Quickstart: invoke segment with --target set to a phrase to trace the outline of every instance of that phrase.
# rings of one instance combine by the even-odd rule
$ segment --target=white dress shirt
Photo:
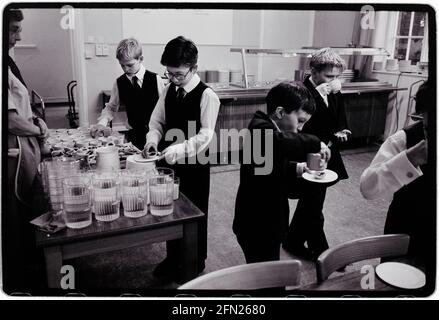
[[[24,86],[21,82],[12,72],[10,68],[8,68],[8,110],[15,110],[19,115],[27,120],[33,124],[33,115],[30,102],[29,93],[28,89]]]
[[[171,163],[174,163],[178,160],[185,157],[191,157],[204,150],[210,142],[213,136],[219,110],[220,104],[219,98],[211,88],[207,88],[203,92],[200,103],[201,112],[200,117],[201,127],[198,134],[181,143],[169,146],[167,151],[166,160]],[[149,125],[149,131],[147,135],[147,143],[155,143],[157,146],[165,134],[164,129],[166,121],[165,116],[165,98],[170,87],[169,83],[163,91],[163,93],[160,97],[152,114]],[[190,92],[200,83],[200,78],[196,73],[192,78],[183,88],[187,94]]]
[[[101,115],[98,119],[98,124],[102,125],[107,126],[109,122],[113,119],[116,112],[118,112],[120,105],[119,90],[118,92],[117,79],[113,85],[111,92],[111,96],[109,102],[105,104],[106,107],[102,110]],[[141,65],[138,72],[134,76],[125,75],[131,83],[133,77],[136,76],[137,78],[137,82],[141,88],[142,87],[145,71],[144,65]],[[157,81],[158,95],[160,96],[164,89],[164,83],[161,77],[157,74]],[[132,129],[127,122],[126,125],[127,129]]]
[[[313,80],[312,77],[309,77],[309,79],[310,81],[319,93],[320,95],[323,99],[327,107],[328,106],[329,106],[327,95],[322,92],[316,88],[319,87],[316,84]]]
[[[378,151],[369,167],[362,173],[360,180],[360,189],[363,196],[367,199],[374,199],[378,198],[391,199],[394,193],[404,186],[408,184],[423,175],[422,171],[419,167],[415,167],[409,160],[406,153],[406,142],[407,138],[404,130],[399,130],[393,135],[387,138]]]

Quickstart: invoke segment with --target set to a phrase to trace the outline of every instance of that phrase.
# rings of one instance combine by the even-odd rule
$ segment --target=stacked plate
[[[339,76],[339,80],[342,82],[351,82],[354,78],[355,75],[354,70],[350,69],[345,69],[342,74]]]

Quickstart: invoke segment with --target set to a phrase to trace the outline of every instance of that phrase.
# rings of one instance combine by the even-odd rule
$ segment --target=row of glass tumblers
[[[132,218],[138,218],[147,214],[149,203],[151,214],[157,216],[170,215],[173,211],[173,203],[178,197],[179,182],[171,168],[156,168],[152,172],[124,170],[119,172],[114,171],[94,172],[83,173],[63,179],[63,209],[67,228],[84,228],[92,223],[92,211],[97,221],[114,221],[120,217],[120,205],[122,201],[124,216]]]

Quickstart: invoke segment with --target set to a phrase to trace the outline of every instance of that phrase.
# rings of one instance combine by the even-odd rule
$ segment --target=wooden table
[[[325,291],[351,291],[360,292],[383,291],[393,291],[398,289],[389,285],[384,282],[376,275],[374,271],[370,274],[366,273],[361,273],[361,270],[354,270],[356,271],[346,273],[326,280],[321,283],[315,283],[302,287],[301,290],[309,290],[316,291],[314,290]],[[362,286],[362,280],[369,276],[369,277],[373,277],[373,285],[368,281],[364,280],[363,287]],[[366,286],[369,285],[370,287]]]
[[[204,217],[203,213],[181,193],[179,199],[174,202],[174,214],[162,217],[152,216],[149,212],[146,216],[138,218],[130,218],[123,216],[122,208],[120,218],[111,222],[99,222],[94,219],[91,225],[82,229],[65,229],[54,234],[50,234],[37,230],[36,235],[37,247],[43,248],[46,262],[47,279],[49,288],[59,288],[61,284],[63,260],[144,245],[171,240],[179,239],[180,246],[179,267],[179,281],[185,282],[197,276],[197,229],[198,221]]]

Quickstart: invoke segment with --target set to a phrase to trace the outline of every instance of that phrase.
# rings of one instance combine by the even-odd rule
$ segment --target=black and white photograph
[[[3,37],[2,68],[2,151],[0,284],[4,298],[24,297],[171,298],[367,298],[428,298],[435,292],[437,272],[436,161],[436,10],[431,4],[374,3],[212,2],[138,2],[134,3],[72,2],[31,3],[13,2],[2,5]],[[266,312],[264,305],[220,306],[215,312],[261,316]],[[206,317],[209,310],[176,304],[167,314]]]

